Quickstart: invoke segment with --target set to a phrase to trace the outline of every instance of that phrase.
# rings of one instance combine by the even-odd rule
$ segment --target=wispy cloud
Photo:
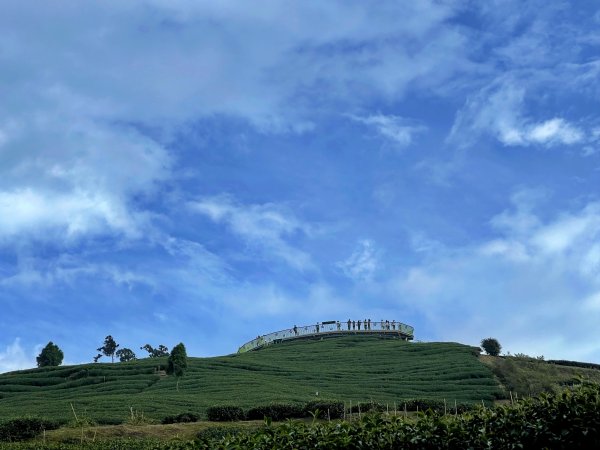
[[[278,205],[268,203],[244,205],[237,202],[230,196],[224,195],[215,197],[207,197],[200,200],[188,203],[189,208],[208,217],[214,222],[224,224],[236,235],[240,237],[252,248],[259,248],[266,256],[275,257],[284,261],[289,265],[300,270],[304,270],[314,268],[309,255],[296,247],[290,242],[296,237],[310,233],[310,227],[300,221],[290,212]]]
[[[358,122],[374,128],[382,137],[401,148],[409,146],[413,141],[415,135],[426,130],[425,126],[417,124],[412,120],[397,116],[391,115],[376,114],[365,116],[349,116],[354,120]]]
[[[379,260],[374,242],[371,240],[366,239],[358,242],[356,248],[350,256],[345,260],[338,263],[338,265],[346,276],[356,281],[368,281],[372,279],[378,268]]]

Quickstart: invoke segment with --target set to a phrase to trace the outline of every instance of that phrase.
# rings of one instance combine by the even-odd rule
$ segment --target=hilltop
[[[273,402],[304,402],[317,399],[338,399],[346,402],[373,401],[392,404],[407,399],[424,398],[445,399],[449,402],[490,402],[502,395],[502,390],[488,367],[478,361],[472,347],[454,343],[417,343],[363,336],[348,336],[324,341],[289,341],[254,352],[211,358],[189,358],[189,368],[177,392],[175,379],[157,370],[167,362],[162,358],[146,359],[125,363],[102,363],[27,370],[0,375],[0,420],[30,414],[34,414],[64,420],[72,418],[71,403],[78,414],[85,414],[99,423],[121,423],[130,413],[130,408],[144,413],[148,417],[157,419],[187,411],[203,413],[207,407],[217,404],[231,404],[247,407]]]

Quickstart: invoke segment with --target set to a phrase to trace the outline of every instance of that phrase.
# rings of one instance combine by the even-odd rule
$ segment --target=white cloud
[[[379,263],[374,241],[366,239],[358,242],[356,248],[350,257],[338,264],[338,265],[346,276],[356,281],[368,281],[372,279],[378,269]]]
[[[0,373],[35,367],[36,366],[34,358],[28,356],[22,346],[19,338],[15,338],[12,344],[5,346],[4,350],[0,350]]]
[[[223,223],[235,234],[241,237],[251,247],[261,248],[264,254],[281,259],[291,266],[300,270],[311,269],[313,264],[309,255],[289,242],[295,237],[310,233],[310,228],[305,224],[301,222],[290,212],[278,205],[269,203],[245,205],[239,204],[230,196],[223,195],[215,197],[207,197],[197,201],[189,203],[189,208],[206,216],[216,223]]]
[[[467,100],[464,108],[457,114],[456,119],[449,137],[450,141],[465,143],[471,143],[474,137],[473,133],[489,133],[506,146],[521,146],[540,145],[549,147],[557,145],[572,145],[581,143],[589,140],[586,131],[562,118],[556,117],[537,122],[524,113],[527,89],[515,80],[503,77],[495,81]]]
[[[532,125],[526,132],[526,140],[536,143],[544,144],[559,143],[570,145],[581,142],[584,138],[584,134],[582,130],[568,123],[564,120],[559,118],[554,118],[541,123]]]
[[[407,147],[412,143],[414,135],[425,130],[425,126],[413,124],[415,122],[398,116],[390,115],[376,114],[363,117],[359,116],[350,116],[353,120],[375,128],[380,135],[400,147]]]

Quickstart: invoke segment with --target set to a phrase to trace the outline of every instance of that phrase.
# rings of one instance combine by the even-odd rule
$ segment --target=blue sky
[[[108,333],[124,348],[184,342],[192,356],[226,355],[259,334],[318,321],[353,318],[396,319],[415,326],[416,339],[478,343],[483,337],[497,337],[507,352],[600,362],[597,326],[600,321],[600,115],[600,8],[596,2],[476,1],[224,1],[151,0],[139,2],[47,3],[0,1],[0,372],[34,366],[39,349],[51,339],[65,351],[65,363],[89,362]]]

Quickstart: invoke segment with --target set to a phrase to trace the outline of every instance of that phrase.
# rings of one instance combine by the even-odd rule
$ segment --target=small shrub
[[[60,426],[57,422],[36,418],[16,418],[0,424],[0,441],[16,442],[35,438],[45,430],[51,430],[56,429]]]
[[[208,421],[235,421],[244,420],[245,416],[244,412],[242,408],[237,406],[221,405],[223,406],[214,406],[207,408],[206,412]]]
[[[190,412],[182,413],[181,414],[172,416],[168,416],[162,419],[161,424],[187,423],[196,422],[200,420],[200,415],[195,413]]]

